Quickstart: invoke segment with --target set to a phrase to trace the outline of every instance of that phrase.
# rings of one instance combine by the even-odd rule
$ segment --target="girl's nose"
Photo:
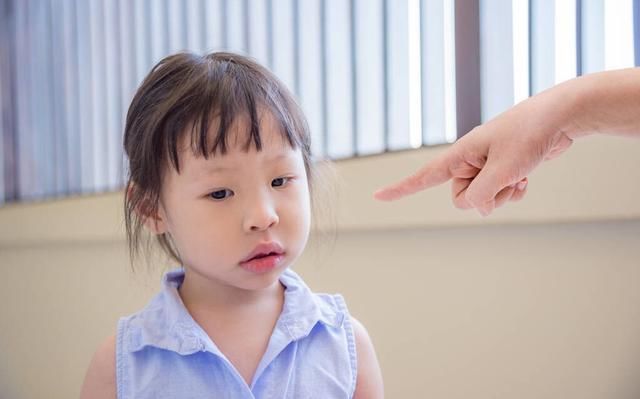
[[[273,206],[266,201],[256,201],[250,205],[245,217],[244,224],[244,228],[246,232],[263,231],[273,227],[278,224],[279,220],[278,214]]]

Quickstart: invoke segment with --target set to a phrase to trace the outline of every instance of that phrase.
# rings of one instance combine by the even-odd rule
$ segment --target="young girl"
[[[142,311],[118,321],[117,332],[98,349],[87,372],[81,398],[352,398],[382,398],[382,378],[373,347],[365,328],[349,314],[341,295],[313,294],[298,275],[289,269],[304,249],[310,229],[310,191],[313,173],[308,127],[300,109],[282,83],[268,71],[246,57],[228,53],[214,53],[203,57],[188,53],[166,57],[155,66],[139,88],[128,111],[123,143],[130,163],[125,202],[127,233],[132,256],[136,254],[143,226],[156,235],[162,247],[183,267],[166,273],[160,293]]]

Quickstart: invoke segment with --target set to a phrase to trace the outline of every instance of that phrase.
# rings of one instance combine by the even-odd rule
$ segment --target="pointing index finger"
[[[378,190],[374,194],[374,198],[384,201],[389,201],[396,200],[403,197],[444,183],[452,178],[449,166],[450,160],[449,150],[430,161],[424,166],[412,175],[405,178],[396,183],[384,187]]]

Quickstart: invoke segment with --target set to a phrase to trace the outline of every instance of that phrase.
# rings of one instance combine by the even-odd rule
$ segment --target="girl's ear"
[[[160,200],[155,211],[152,205],[147,198],[142,198],[134,209],[138,218],[143,221],[144,226],[153,234],[156,235],[164,234],[167,230],[166,219],[166,214]],[[127,190],[127,195],[130,199],[134,197],[136,188],[134,184],[131,184]]]
[[[143,216],[144,224],[145,226],[152,234],[159,235],[163,234],[167,232],[166,219],[166,215],[164,211],[163,207],[160,202],[158,205],[157,212]]]

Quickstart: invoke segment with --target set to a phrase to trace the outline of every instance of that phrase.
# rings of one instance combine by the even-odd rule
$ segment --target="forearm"
[[[591,134],[610,134],[640,137],[640,68],[631,68],[629,69],[601,72],[587,75],[568,81],[551,90],[558,90],[553,94],[565,97],[570,104],[568,119],[565,127],[567,136],[572,139]]]

